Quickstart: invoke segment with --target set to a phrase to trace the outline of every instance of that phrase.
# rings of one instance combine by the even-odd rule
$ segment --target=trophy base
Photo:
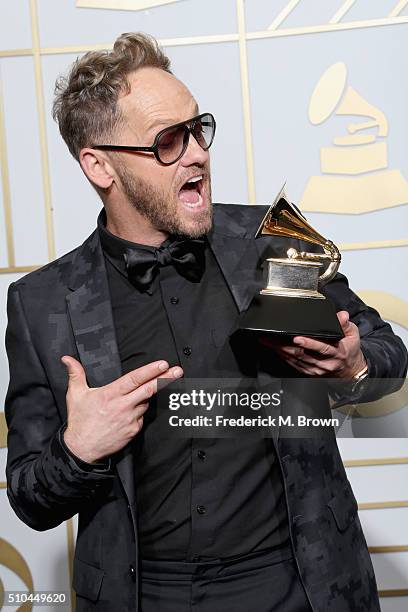
[[[239,328],[244,331],[262,334],[267,334],[292,337],[297,336],[305,336],[319,339],[336,340],[342,339],[344,335],[336,314],[335,307],[329,299],[312,299],[262,294],[258,294],[254,298],[248,309],[241,318]]]
[[[268,287],[261,290],[260,293],[262,295],[271,295],[287,297],[307,298],[318,299],[325,299],[325,296],[315,290],[311,289],[299,289],[295,288],[275,287]]]

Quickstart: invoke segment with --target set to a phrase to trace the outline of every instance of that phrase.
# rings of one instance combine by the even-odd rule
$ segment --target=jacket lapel
[[[240,313],[247,309],[256,292],[262,287],[262,265],[263,261],[258,250],[254,236],[257,223],[250,226],[241,225],[237,219],[228,213],[229,205],[214,205],[214,228],[209,235],[209,243],[231,291]],[[262,218],[263,206],[259,215]]]
[[[210,245],[233,295],[240,313],[244,312],[249,306],[253,298],[264,285],[264,277],[262,266],[267,257],[281,255],[282,246],[278,239],[275,245],[268,237],[255,240],[255,234],[268,207],[254,205],[255,209],[259,209],[259,215],[252,209],[250,217],[246,215],[249,207],[233,206],[234,210],[231,217],[231,205],[214,205],[214,228],[209,236]],[[281,386],[281,379],[274,377],[271,373],[258,370],[257,379],[261,389],[271,392],[279,391]],[[277,453],[279,453],[278,442],[279,428],[275,427],[271,439]],[[281,410],[281,405],[275,411],[275,416],[279,417]]]
[[[80,360],[85,370],[89,386],[98,387],[108,384],[121,376],[122,372],[114,325],[105,263],[97,231],[95,231],[82,246],[79,250],[74,263],[74,267],[70,282],[71,291],[66,297],[73,332]],[[115,464],[130,504],[134,504],[135,496],[133,456],[131,450],[131,446],[127,445],[119,454],[119,461]]]
[[[286,257],[286,251],[291,245],[299,250],[299,241],[295,239],[291,241],[284,237],[261,236],[255,240],[255,235],[263,218],[268,209],[266,205],[236,205],[214,204],[214,226],[208,237],[210,245],[238,306],[239,311],[242,312],[247,309],[253,297],[264,285],[263,263],[269,257]]]

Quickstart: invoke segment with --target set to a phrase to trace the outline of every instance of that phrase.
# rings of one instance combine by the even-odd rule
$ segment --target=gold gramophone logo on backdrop
[[[309,119],[313,125],[320,125],[332,116],[354,116],[367,118],[360,122],[350,122],[347,127],[348,134],[334,137],[332,146],[320,148],[321,176],[312,176],[309,180],[300,203],[302,210],[331,213],[365,213],[408,203],[408,182],[398,169],[388,169],[388,152],[387,148],[388,122],[383,112],[368,102],[352,87],[347,85],[347,67],[343,62],[332,64],[321,76],[311,96],[309,108]]]
[[[8,570],[18,576],[27,588],[27,593],[32,592],[34,587],[32,575],[29,566],[21,553],[11,544],[2,538],[0,536],[0,570],[3,565]],[[31,612],[33,606],[32,602],[28,601],[20,605],[16,610],[16,612]],[[0,577],[0,610],[3,610],[4,596],[5,589],[3,582]]]
[[[30,592],[33,588],[33,580],[31,572],[27,563],[23,556],[11,543],[0,537],[0,610],[3,609],[5,587],[2,578],[2,567],[4,567],[18,576]],[[4,412],[0,412],[0,449],[7,448],[7,427]],[[17,610],[17,612],[30,612],[32,609],[32,602],[24,602]],[[0,482],[0,489],[6,489],[6,482]],[[6,498],[3,502],[7,503]]]

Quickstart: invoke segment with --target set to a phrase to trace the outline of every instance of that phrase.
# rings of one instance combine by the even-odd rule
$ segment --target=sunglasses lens
[[[189,137],[191,132],[196,140],[205,151],[210,147],[213,141],[215,132],[215,121],[213,116],[208,113],[195,120],[189,121],[177,127],[170,127],[162,132],[157,143],[157,152],[161,162],[165,164],[169,164],[173,163],[179,159],[186,149],[188,145]],[[191,128],[186,127],[189,123],[193,124]]]
[[[200,119],[195,122],[193,130],[193,134],[195,138],[200,145],[206,151],[212,144],[215,132],[215,122],[213,116],[210,114],[204,114]]]
[[[182,152],[188,134],[185,126],[182,126],[171,128],[163,132],[157,144],[159,157],[162,162],[168,164],[176,160]]]

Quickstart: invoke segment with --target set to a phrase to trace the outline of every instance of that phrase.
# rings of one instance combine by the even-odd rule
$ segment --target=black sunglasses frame
[[[167,127],[163,129],[156,135],[152,146],[139,147],[135,146],[119,145],[93,145],[91,149],[114,151],[143,152],[152,152],[159,163],[165,166],[171,165],[177,162],[184,154],[188,146],[190,135],[191,133],[203,150],[208,150],[212,144],[215,136],[216,126],[216,122],[214,116],[210,113],[203,113],[190,119]],[[181,152],[176,159],[170,162],[165,162],[161,159],[158,151],[159,147],[159,141],[162,135],[167,132],[182,126],[184,127],[183,146]],[[211,117],[213,127],[213,133],[210,143],[205,147],[198,141],[194,133],[194,127],[198,121],[207,116]]]

